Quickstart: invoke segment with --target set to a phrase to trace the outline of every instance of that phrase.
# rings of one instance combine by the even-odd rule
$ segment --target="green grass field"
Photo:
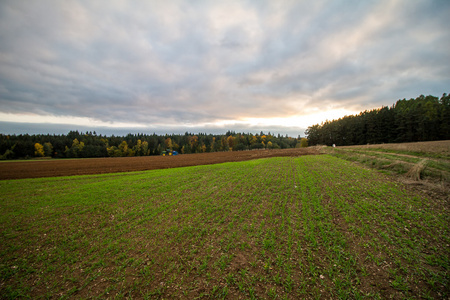
[[[449,298],[450,219],[448,199],[430,198],[406,188],[386,175],[329,155],[318,155],[293,158],[274,158],[235,163],[130,173],[0,181],[0,295],[2,299],[25,298],[148,298],[181,298],[186,299],[215,298],[238,299],[420,299]]]

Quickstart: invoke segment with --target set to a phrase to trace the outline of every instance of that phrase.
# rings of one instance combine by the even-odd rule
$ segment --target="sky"
[[[223,133],[227,131],[282,134],[301,137],[308,126],[368,110],[392,105],[399,99],[417,98],[420,94],[438,96],[450,92],[450,0],[286,1],[282,0],[216,1],[152,1],[93,1],[1,0],[0,5],[0,134],[64,134],[71,130],[90,131],[106,134],[149,133]]]

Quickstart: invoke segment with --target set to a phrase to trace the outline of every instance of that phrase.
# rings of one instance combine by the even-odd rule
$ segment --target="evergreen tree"
[[[430,141],[435,140],[450,139],[450,100],[446,93],[439,99],[433,96],[427,96],[421,95],[415,99],[406,100],[406,99],[399,100],[391,107],[384,107],[377,109],[362,112],[358,115],[354,116],[347,116],[338,120],[328,121],[310,126],[306,131],[308,139],[310,145],[324,144],[325,145],[349,145],[402,142]]]

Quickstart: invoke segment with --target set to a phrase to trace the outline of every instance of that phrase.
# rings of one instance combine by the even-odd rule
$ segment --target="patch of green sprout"
[[[448,297],[449,273],[449,213],[441,208],[449,206],[445,199],[427,197],[414,193],[382,174],[330,155],[272,158],[244,162],[130,173],[0,181],[0,284],[0,294],[5,298],[161,298],[195,298],[296,299],[303,298],[376,299],[431,298]]]

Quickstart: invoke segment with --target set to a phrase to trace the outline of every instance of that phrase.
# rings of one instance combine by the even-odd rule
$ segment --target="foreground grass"
[[[358,167],[349,162],[328,155],[293,158],[273,158],[245,162],[134,173],[5,181],[0,181],[0,298],[187,298],[219,298],[266,299],[323,298],[360,299],[445,298],[449,296],[449,205],[447,199],[428,199],[409,192],[379,173]]]

